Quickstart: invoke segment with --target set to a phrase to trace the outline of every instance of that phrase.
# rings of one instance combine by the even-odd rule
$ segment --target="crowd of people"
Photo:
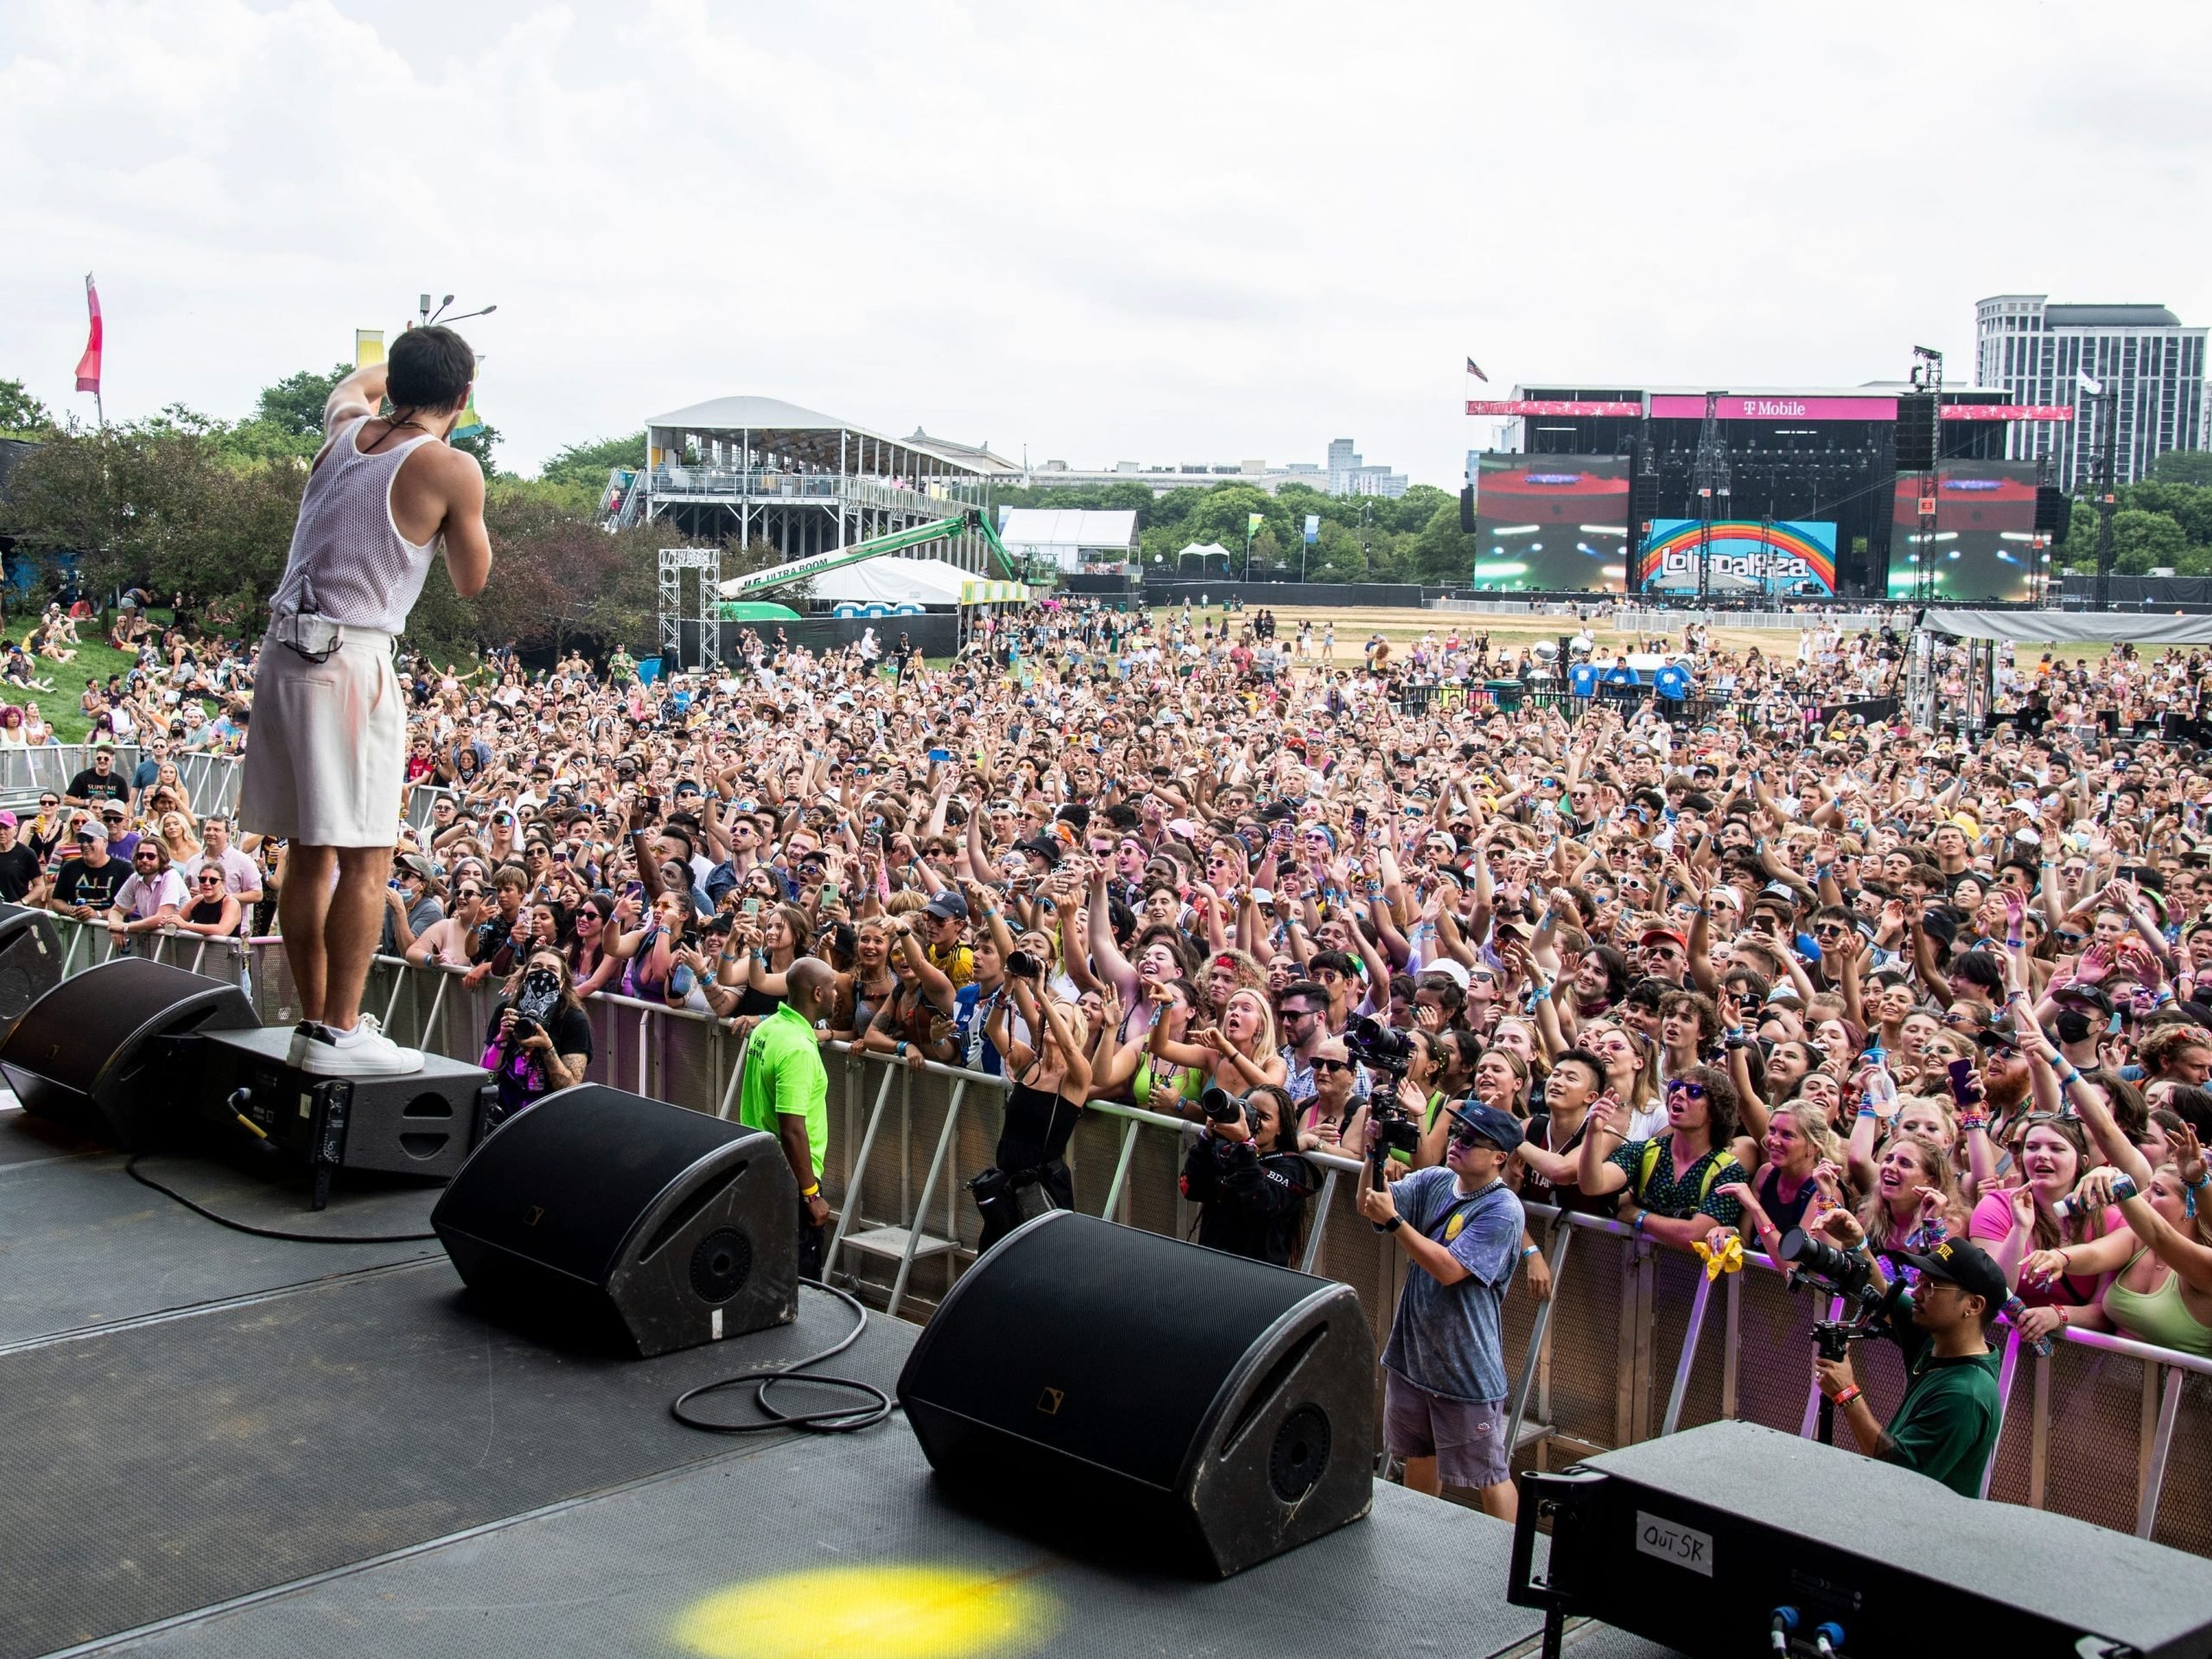
[[[1068,1141],[1087,1107],[1116,1101],[1192,1122],[1183,1179],[1205,1243],[1294,1262],[1325,1152],[1361,1155],[1396,1130],[1395,1192],[1362,1198],[1433,1284],[1493,1305],[1453,1317],[1452,1339],[1392,1344],[1394,1447],[1436,1479],[1510,1503],[1495,1465],[1467,1455],[1503,1374],[1482,1358],[1509,1286],[1548,1293],[1527,1204],[1608,1215],[1668,1248],[1777,1250],[1793,1230],[1873,1255],[1962,1331],[2008,1313],[2028,1340],[2086,1328],[2212,1355],[2212,1213],[2202,1143],[2212,1128],[2212,756],[2165,735],[2167,715],[2197,707],[2202,653],[2011,664],[1990,731],[1963,738],[1854,714],[1781,731],[1738,718],[1729,696],[1838,709],[1893,682],[1902,645],[1887,628],[1765,656],[1695,636],[1676,644],[1719,711],[1685,724],[1655,700],[1567,709],[1408,697],[1409,682],[1542,676],[1551,664],[1469,627],[1341,662],[1217,609],[1147,617],[1071,600],[1007,613],[948,665],[754,638],[721,677],[642,679],[627,657],[526,669],[500,652],[468,674],[403,656],[410,782],[430,792],[428,815],[401,830],[382,949],[500,988],[486,1045],[508,1111],[581,1077],[592,1055],[584,1000],[605,992],[712,1015],[749,1034],[803,1004],[817,1038],[1004,1078],[1007,1103],[994,1166],[974,1184],[986,1247],[1041,1206],[1071,1203]],[[0,817],[0,881],[114,929],[267,930],[285,854],[191,810],[162,753],[172,726],[130,779],[99,760],[24,825]],[[1856,1384],[1824,1375],[1861,1443],[1972,1490],[1986,1455],[1859,1423]],[[1401,1038],[1402,1068],[1376,1064],[1373,1029]],[[251,659],[214,665],[226,687],[251,688]],[[156,646],[149,679],[174,683],[181,661]]]

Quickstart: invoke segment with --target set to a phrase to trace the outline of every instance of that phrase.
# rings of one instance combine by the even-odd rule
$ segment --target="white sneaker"
[[[400,1046],[384,1035],[375,1016],[363,1013],[351,1030],[335,1033],[325,1026],[316,1026],[298,1068],[314,1075],[350,1077],[404,1075],[423,1070],[424,1056],[420,1050]]]

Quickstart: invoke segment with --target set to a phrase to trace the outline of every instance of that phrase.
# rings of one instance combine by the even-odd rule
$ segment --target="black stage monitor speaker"
[[[1900,395],[1897,399],[1895,465],[1898,473],[1918,473],[1934,468],[1939,451],[1938,441],[1939,411],[1934,393],[1917,392]]]
[[[84,1136],[131,1152],[148,1150],[188,1139],[197,1132],[189,1081],[177,1075],[173,1057],[161,1039],[199,1031],[249,1029],[259,1026],[251,1007],[238,987],[145,958],[124,956],[60,982],[28,1007],[0,1047],[0,1071],[29,1111],[61,1122]]]
[[[479,1147],[440,1198],[430,1221],[470,1289],[495,1306],[586,1335],[617,1337],[645,1357],[793,1320],[797,1312],[798,1189],[778,1137],[678,1107],[588,1083],[553,1093],[508,1121]]]
[[[480,1068],[427,1052],[422,1071],[402,1076],[335,1078],[295,1071],[288,1065],[290,1030],[266,1027],[248,1031],[206,1033],[194,1041],[188,1059],[206,1114],[226,1128],[243,1118],[267,1141],[302,1160],[315,1173],[318,1210],[327,1198],[331,1172],[340,1166],[449,1179],[457,1173],[481,1137],[498,1096],[489,1074]]]
[[[2037,486],[2034,525],[2035,532],[2048,537],[2053,548],[2063,545],[2071,524],[2071,501],[2063,491],[2056,486],[2041,485]]]
[[[1172,1572],[1225,1577],[1364,1516],[1371,1506],[1376,1360],[1372,1333],[1350,1287],[1058,1210],[1026,1224],[983,1255],[955,1285],[913,1347],[897,1388],[900,1403],[938,1478],[954,1495],[1010,1522],[1051,1532],[1079,1516],[1083,1529]]]
[[[54,922],[47,912],[16,906],[0,906],[0,1041],[36,1000],[60,982],[63,950]]]
[[[1594,1457],[1563,1471],[1522,1476],[1508,1593],[1510,1602],[1566,1617],[1588,1616],[1700,1659],[1769,1652],[1776,1613],[1790,1609],[1788,1653],[1811,1656],[1822,1632],[1838,1656],[1894,1656],[1980,1653],[2139,1659],[2212,1652],[2212,1562],[2061,1516],[1960,1496],[1923,1474],[1755,1425],[1725,1421]],[[1531,1575],[1537,1527],[1548,1519],[1552,1533],[1544,1578]]]

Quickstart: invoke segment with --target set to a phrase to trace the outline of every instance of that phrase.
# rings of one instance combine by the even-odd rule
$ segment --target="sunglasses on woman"
[[[1347,1062],[1334,1059],[1317,1058],[1311,1063],[1311,1070],[1317,1072],[1347,1072],[1351,1069]]]

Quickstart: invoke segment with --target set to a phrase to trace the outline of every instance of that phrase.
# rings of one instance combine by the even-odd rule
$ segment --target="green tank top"
[[[2189,1311],[2183,1296],[2179,1274],[2170,1270],[2158,1289],[2146,1294],[2128,1290],[2115,1278],[2103,1298],[2103,1309],[2114,1325],[2138,1340],[2193,1355],[2212,1357],[2212,1328],[2200,1323]],[[2127,1264],[2132,1268],[2142,1251]]]
[[[1186,1103],[1196,1099],[1200,1090],[1195,1091],[1189,1086],[1201,1076],[1192,1068],[1173,1066],[1164,1068],[1170,1075],[1155,1078],[1154,1060],[1148,1054],[1140,1064],[1132,1083],[1133,1103],[1141,1109],[1147,1107],[1156,1086],[1163,1088],[1163,1105],[1172,1102]]]

